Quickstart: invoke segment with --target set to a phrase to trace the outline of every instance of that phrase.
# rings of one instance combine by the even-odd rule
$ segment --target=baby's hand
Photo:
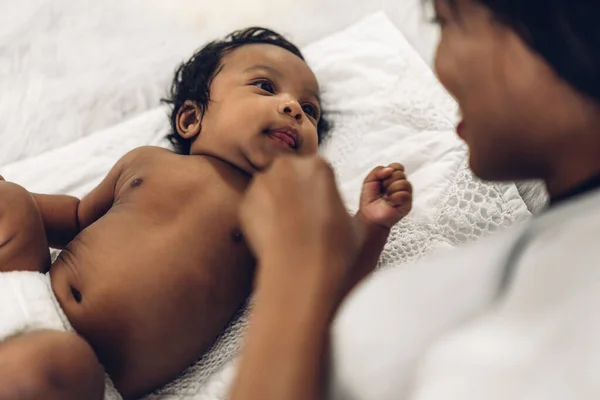
[[[404,172],[404,167],[398,163],[393,163],[386,167],[379,166],[373,169],[364,180],[362,189],[358,214],[365,223],[375,224],[390,228],[408,214],[412,206],[412,187]]]

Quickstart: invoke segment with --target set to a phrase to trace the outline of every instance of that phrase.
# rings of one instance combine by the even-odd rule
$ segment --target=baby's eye
[[[306,104],[302,106],[302,108],[305,114],[313,118],[313,119],[318,120],[319,118],[319,110],[314,105],[310,104]]]
[[[274,94],[276,90],[275,89],[275,85],[271,82],[269,80],[263,79],[264,80],[259,80],[252,83],[252,84],[260,89],[269,93]]]

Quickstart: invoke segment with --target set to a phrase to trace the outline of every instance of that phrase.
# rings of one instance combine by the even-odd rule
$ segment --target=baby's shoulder
[[[172,157],[177,158],[175,154],[170,150],[155,146],[143,146],[131,150],[121,157],[113,169],[109,174],[113,174],[115,178],[117,188],[122,187],[129,182],[138,181],[142,178],[145,180],[150,175],[161,174],[161,171],[165,171],[174,168],[169,168],[169,164],[175,162]],[[155,168],[158,164],[163,168]]]
[[[130,164],[134,162],[150,162],[154,161],[158,158],[162,158],[176,155],[171,151],[162,147],[154,146],[142,146],[131,150],[122,157],[120,161],[125,164]]]
[[[130,174],[132,170],[146,169],[151,166],[156,165],[162,165],[163,167],[167,167],[169,163],[176,163],[178,158],[176,154],[169,150],[158,146],[142,146],[129,151],[118,161],[116,166],[121,174]]]

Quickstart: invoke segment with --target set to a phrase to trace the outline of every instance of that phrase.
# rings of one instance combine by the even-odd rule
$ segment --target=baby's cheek
[[[302,149],[301,153],[305,155],[313,155],[317,153],[318,149],[318,138],[315,133],[314,137],[312,136],[305,138],[302,148]]]

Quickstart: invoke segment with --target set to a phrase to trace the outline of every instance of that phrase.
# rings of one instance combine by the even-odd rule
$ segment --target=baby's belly
[[[141,245],[118,248],[120,240],[113,243],[94,242],[84,237],[65,250],[51,268],[52,285],[59,301],[75,330],[90,343],[120,392],[126,397],[139,396],[159,387],[173,379],[194,362],[208,349],[247,296],[251,287],[253,265],[247,250],[228,243],[228,250],[221,245],[197,243],[193,250],[184,248],[174,252],[175,243],[162,243],[158,246]]]

